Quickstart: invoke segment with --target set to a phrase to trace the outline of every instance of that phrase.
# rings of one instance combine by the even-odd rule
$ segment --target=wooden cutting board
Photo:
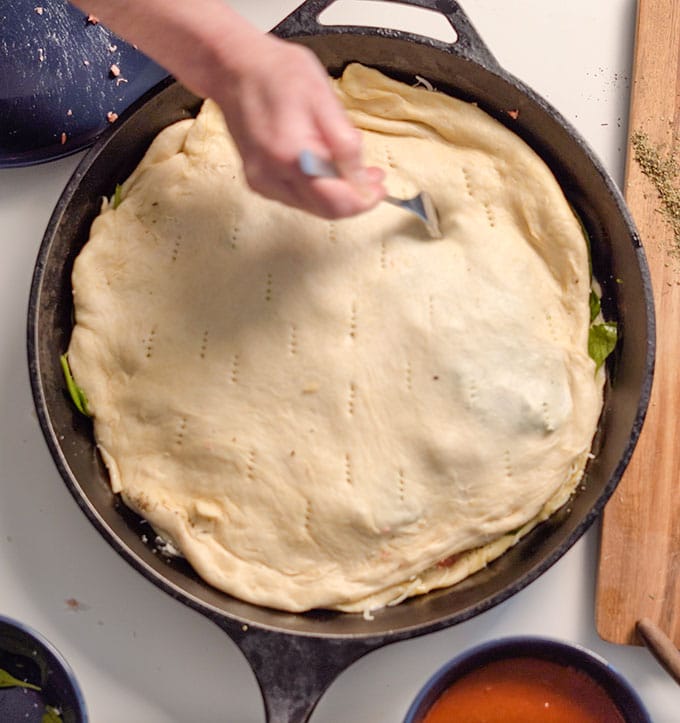
[[[636,45],[632,83],[627,170],[624,192],[643,241],[651,271],[657,319],[657,354],[652,397],[643,430],[629,467],[604,511],[596,599],[596,627],[602,638],[613,643],[640,644],[635,633],[636,620],[649,617],[680,648],[680,140],[680,0],[639,0]],[[667,161],[675,156],[679,168],[664,167],[672,192],[660,195],[652,173],[645,171],[638,133],[645,134],[645,150]],[[677,193],[676,224],[670,223],[674,188]]]

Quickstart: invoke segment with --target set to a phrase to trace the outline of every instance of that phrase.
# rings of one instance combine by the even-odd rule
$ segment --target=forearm
[[[235,12],[222,0],[72,0],[80,9],[97,17],[110,29],[138,47],[174,75],[181,83],[199,96],[212,98],[221,108],[233,139],[242,157],[246,180],[253,189],[270,198],[331,218],[351,215],[370,208],[384,195],[381,172],[364,168],[361,159],[361,141],[332,88],[326,70],[310,50],[260,31]],[[300,170],[297,159],[305,148],[335,162],[343,178],[310,181]]]
[[[221,0],[99,0],[72,0],[72,4],[93,15],[118,35],[135,44],[197,94],[203,96],[219,95],[219,89],[214,86],[221,79],[212,70],[218,67],[227,72],[238,73],[243,59],[255,53],[265,38],[264,34],[249,23]]]

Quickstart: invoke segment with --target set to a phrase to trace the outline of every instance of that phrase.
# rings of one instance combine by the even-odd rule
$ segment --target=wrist
[[[266,66],[267,57],[278,40],[253,27],[239,17],[237,22],[220,29],[213,28],[204,39],[204,49],[208,56],[206,65],[213,70],[206,74],[203,94],[219,101],[224,96],[240,92],[248,78],[252,76],[254,68]]]

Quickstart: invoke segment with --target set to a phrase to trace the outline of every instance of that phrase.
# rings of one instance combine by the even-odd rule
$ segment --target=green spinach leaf
[[[601,308],[601,302],[600,298],[596,292],[591,289],[589,302],[590,306],[590,322],[592,323],[597,317],[600,312]]]
[[[119,206],[122,200],[122,187],[120,184],[116,184],[112,201],[112,208],[115,209]]]
[[[85,393],[76,383],[71,372],[66,354],[60,355],[60,362],[66,385],[72,400],[77,409],[85,416],[91,416],[88,407],[87,399]]]
[[[63,723],[63,720],[58,710],[51,706],[47,705],[43,714],[42,718],[41,723]]]
[[[596,367],[596,372],[601,367],[605,360],[614,349],[616,345],[618,336],[617,329],[617,324],[614,322],[603,322],[605,323],[591,325],[589,332],[588,345],[588,352],[590,357],[595,361]]]
[[[27,688],[32,690],[41,691],[40,687],[30,683],[17,679],[4,669],[0,669],[0,688],[9,688],[16,687]]]

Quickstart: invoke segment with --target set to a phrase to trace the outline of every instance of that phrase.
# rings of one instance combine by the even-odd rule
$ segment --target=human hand
[[[248,53],[230,57],[229,73],[224,82],[213,86],[211,95],[221,108],[243,161],[245,176],[251,188],[265,196],[327,218],[336,218],[355,215],[371,208],[386,195],[382,182],[384,174],[380,169],[362,166],[360,132],[352,126],[330,84],[326,71],[312,52],[301,46],[262,34]],[[334,163],[341,173],[339,178],[311,179],[303,174],[298,165],[298,156],[305,148]]]

